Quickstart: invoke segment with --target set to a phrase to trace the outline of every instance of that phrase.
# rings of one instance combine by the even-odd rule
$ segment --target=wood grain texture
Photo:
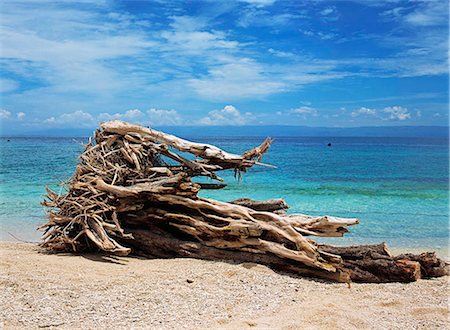
[[[423,276],[440,276],[446,272],[446,265],[431,254],[421,256],[405,255],[397,258],[390,255],[385,246],[366,246],[341,248],[319,245],[307,237],[322,236],[342,236],[348,231],[347,227],[359,223],[359,219],[286,213],[288,206],[283,199],[260,201],[241,199],[227,203],[197,196],[202,186],[190,180],[197,175],[221,181],[216,172],[232,168],[238,177],[251,166],[271,166],[260,162],[261,158],[269,149],[272,140],[268,137],[260,145],[239,155],[226,152],[215,146],[189,141],[152,129],[115,120],[101,124],[94,137],[95,141],[86,145],[74,174],[60,195],[48,189],[43,205],[48,209],[48,222],[41,227],[44,231],[41,246],[54,251],[101,251],[121,255],[136,253],[150,257],[191,257],[210,260],[221,259],[243,262],[258,262],[278,269],[339,282],[359,281],[372,282],[401,281],[413,281]],[[177,152],[193,154],[188,159]]]

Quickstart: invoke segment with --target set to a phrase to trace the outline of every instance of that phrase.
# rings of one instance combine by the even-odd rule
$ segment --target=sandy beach
[[[252,264],[233,264],[222,262],[212,262],[190,259],[151,260],[129,257],[114,258],[95,255],[45,254],[34,244],[9,243],[0,243],[1,257],[1,298],[0,318],[3,329],[76,329],[134,328],[239,329],[243,328],[264,329],[447,329],[449,325],[448,294],[448,277],[405,284],[396,283],[384,284],[352,284],[350,289],[346,285],[313,280],[277,273],[264,266]]]

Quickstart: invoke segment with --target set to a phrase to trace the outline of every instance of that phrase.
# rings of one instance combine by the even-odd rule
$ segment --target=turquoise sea
[[[290,206],[289,211],[314,215],[330,215],[359,218],[362,223],[351,228],[351,232],[342,238],[320,239],[334,244],[375,243],[386,241],[390,247],[396,250],[437,250],[441,256],[447,256],[449,225],[449,186],[448,139],[435,138],[365,138],[275,137],[274,142],[263,162],[275,165],[276,169],[256,167],[245,173],[241,181],[235,179],[232,172],[221,173],[228,186],[220,191],[204,191],[200,195],[226,201],[242,197],[257,199],[284,198]],[[40,233],[36,231],[36,226],[44,222],[44,212],[40,204],[47,184],[54,187],[60,182],[67,180],[74,171],[79,153],[83,150],[81,138],[9,138],[0,138],[0,240],[14,240],[11,234],[23,240],[39,241]],[[263,138],[249,137],[187,137],[194,140],[211,143],[231,152],[240,153],[260,143]]]

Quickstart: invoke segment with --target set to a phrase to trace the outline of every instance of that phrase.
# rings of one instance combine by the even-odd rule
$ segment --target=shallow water
[[[290,206],[290,211],[314,215],[331,215],[360,218],[361,223],[353,228],[344,238],[320,239],[335,244],[374,243],[385,241],[395,250],[416,249],[427,249],[438,250],[441,255],[447,255],[448,237],[448,197],[448,140],[431,138],[332,138],[278,137],[262,161],[275,165],[276,169],[261,167],[254,168],[245,173],[241,181],[236,180],[231,171],[221,173],[228,186],[220,191],[204,191],[200,195],[226,201],[242,197],[261,199],[283,197]],[[4,137],[0,141],[0,240],[14,240],[10,233],[24,240],[38,240],[40,234],[35,229],[38,224],[45,222],[43,209],[40,205],[47,184],[56,187],[59,182],[67,180],[73,172],[80,152],[82,139],[60,138],[11,138],[10,143]],[[252,137],[222,137],[202,138],[197,141],[215,144],[231,152],[240,153],[260,143],[263,139]]]

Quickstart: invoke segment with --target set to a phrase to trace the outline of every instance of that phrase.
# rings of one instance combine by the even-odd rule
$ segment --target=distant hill
[[[207,127],[163,127],[162,129],[173,134],[183,136],[291,136],[314,137],[318,136],[325,137],[353,137],[357,136],[364,137],[449,137],[449,128],[444,126],[420,126],[374,127],[335,128],[325,127],[289,126],[233,126],[229,127],[219,126],[209,126]]]
[[[180,136],[186,137],[200,136],[198,137],[213,136],[280,136],[325,137],[426,137],[431,137],[448,138],[449,134],[449,127],[443,126],[399,126],[367,127],[354,127],[348,128],[326,127],[290,126],[169,126],[165,127],[154,127],[157,129]],[[26,132],[2,131],[0,136],[28,136],[63,137],[78,137],[89,136],[93,133],[93,129],[48,129],[46,130],[37,130]]]

